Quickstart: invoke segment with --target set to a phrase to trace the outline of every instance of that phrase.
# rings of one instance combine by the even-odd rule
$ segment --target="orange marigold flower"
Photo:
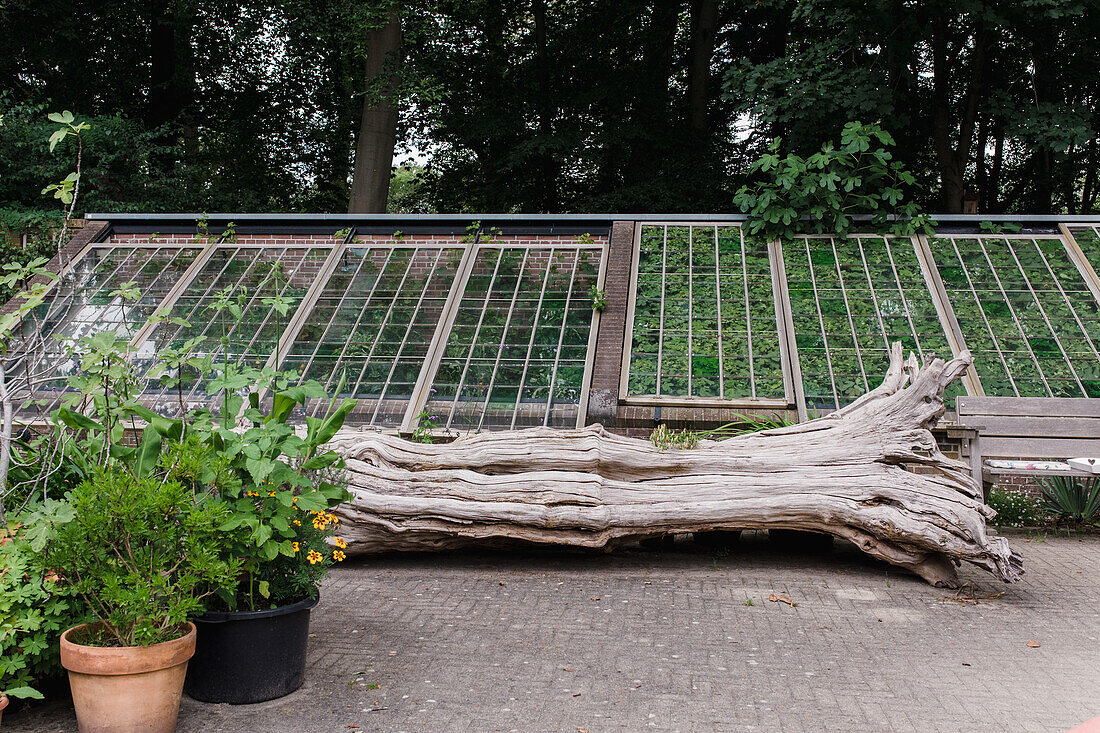
[[[315,550],[310,550],[307,555],[307,559],[311,564],[315,564],[320,562],[323,560],[323,556]]]
[[[295,554],[299,551],[299,542],[292,542],[292,549]]]
[[[343,561],[346,557],[345,553],[340,550],[333,550],[333,556],[334,560],[339,561]]]
[[[300,520],[296,519],[294,519],[293,522],[293,524],[297,526],[301,526],[301,524]]]
[[[345,549],[347,546],[347,542],[343,539],[339,537],[334,537],[334,545],[341,549]]]

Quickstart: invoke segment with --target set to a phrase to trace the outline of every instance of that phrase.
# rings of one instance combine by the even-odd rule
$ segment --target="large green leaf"
[[[357,404],[357,400],[347,397],[338,408],[319,421],[307,421],[308,426],[306,440],[309,445],[315,448],[323,445],[328,442],[343,425],[348,415]]]
[[[58,411],[58,418],[68,426],[75,429],[92,430],[104,430],[102,425],[83,414],[72,410],[66,407],[61,407]]]
[[[135,414],[142,418],[156,429],[161,436],[170,440],[177,441],[182,437],[183,424],[181,419],[169,419],[141,405],[132,405],[129,409]]]
[[[141,477],[146,475],[155,467],[160,454],[162,443],[162,436],[152,424],[147,424],[144,429],[142,438],[134,458],[134,472],[136,476]]]

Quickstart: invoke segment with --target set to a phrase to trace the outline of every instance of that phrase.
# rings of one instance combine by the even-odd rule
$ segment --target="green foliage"
[[[10,529],[0,528],[0,693],[15,697],[42,697],[33,687],[40,680],[60,672],[58,637],[62,631],[82,620],[82,604],[56,572],[44,566],[42,554],[31,548],[23,521],[13,521]],[[20,519],[33,522],[32,515]]]
[[[1060,520],[1076,525],[1091,525],[1100,521],[1100,481],[1094,478],[1085,478],[1070,476],[1054,476],[1040,479],[1039,483],[1042,488],[1042,505]]]
[[[832,234],[843,236],[852,231],[857,215],[869,215],[871,227],[901,235],[908,235],[920,231],[931,234],[934,222],[921,213],[917,202],[907,199],[905,189],[914,187],[917,179],[886,149],[895,145],[892,136],[878,125],[855,121],[844,124],[839,145],[826,142],[819,152],[807,158],[793,153],[781,157],[779,137],[771,142],[766,153],[752,165],[751,172],[761,174],[766,180],[754,185],[743,186],[734,197],[734,204],[749,216],[746,226],[750,233],[760,233],[769,238],[791,238],[801,234]]]
[[[601,312],[605,309],[607,304],[606,297],[606,292],[593,284],[589,291],[589,296],[592,301],[592,306],[595,311]]]
[[[0,202],[41,207],[32,194],[67,174],[48,156],[44,102],[57,99],[89,116],[87,181],[98,188],[86,202],[94,210],[346,211],[349,173],[363,101],[395,97],[401,111],[397,160],[414,151],[417,163],[400,165],[391,178],[390,211],[723,211],[767,140],[780,135],[792,151],[808,156],[848,119],[879,120],[898,137],[898,152],[928,191],[921,203],[930,207],[937,180],[954,166],[965,187],[980,193],[982,211],[1095,211],[1097,162],[1096,13],[1088,3],[755,3],[719,7],[713,47],[698,31],[707,3],[661,6],[634,0],[611,3],[402,3],[402,54],[385,62],[397,80],[363,78],[367,39],[393,6],[389,0],[349,3],[334,0],[194,2],[160,16],[134,0],[79,5],[79,22],[61,23],[49,4],[16,2],[0,6],[0,23],[20,33],[6,48],[0,109],[12,130],[0,136],[0,168],[31,187],[0,182]],[[168,33],[173,53],[148,54]],[[950,63],[931,63],[936,43]],[[46,134],[24,135],[28,118]],[[938,133],[954,155],[936,149]],[[106,30],[94,38],[82,31],[86,26]]]
[[[1049,516],[1039,499],[1017,489],[995,486],[990,491],[986,503],[998,513],[992,521],[998,526],[1013,527],[1036,526],[1046,524]]]
[[[67,396],[55,414],[55,439],[64,446],[66,459],[85,480],[92,478],[98,469],[114,467],[127,471],[135,477],[147,476],[157,464],[163,440],[180,440],[183,432],[182,420],[163,417],[144,406],[140,399],[144,385],[130,356],[131,348],[115,331],[105,330],[81,338],[73,349],[80,359],[80,370],[69,378],[69,384],[76,392]],[[128,436],[139,420],[146,424],[135,446]],[[120,297],[132,300],[138,296],[129,287],[116,291]]]
[[[707,437],[718,440],[739,435],[783,428],[798,424],[798,420],[785,413],[773,413],[768,415],[750,414],[739,414],[735,415],[737,419],[707,432]],[[811,415],[811,420],[815,416]]]
[[[662,423],[650,434],[650,441],[658,450],[663,451],[671,449],[685,450],[697,448],[700,438],[700,434],[696,432],[687,430],[672,430]]]
[[[421,166],[407,163],[394,168],[390,182],[387,213],[408,214],[433,213],[435,209],[429,197],[429,187],[434,177],[433,173]]]
[[[1013,222],[1006,222],[996,223],[987,220],[979,222],[979,227],[981,232],[994,234],[1011,233],[1015,233],[1021,231],[1021,224]]]
[[[709,430],[672,430],[662,423],[651,433],[650,440],[659,450],[676,449],[693,449],[703,440],[723,440],[740,435],[781,428],[797,424],[798,420],[781,413],[774,413],[770,415],[737,415],[737,420]]]
[[[286,387],[286,382],[260,371],[228,365],[226,372],[209,381],[209,390],[222,392],[223,406],[221,420],[208,411],[193,412],[188,421],[188,434],[193,436],[212,472],[200,473],[194,463],[179,462],[181,476],[205,486],[207,491],[226,502],[230,512],[218,529],[224,533],[223,551],[243,561],[241,576],[217,589],[220,600],[230,608],[254,609],[264,604],[279,605],[313,595],[330,562],[343,558],[342,551],[328,549],[324,541],[331,534],[339,520],[328,511],[350,498],[342,478],[342,458],[324,446],[342,425],[357,401],[331,399],[321,416],[305,416],[305,433],[301,436],[287,420],[297,406],[328,397],[323,387],[313,380]],[[263,385],[281,383],[285,386],[274,392],[269,413],[260,410],[260,390]],[[248,427],[238,431],[234,417],[239,414]]]
[[[430,414],[427,410],[422,410],[416,417],[416,425],[409,439],[413,442],[418,443],[430,443],[434,442],[434,432],[440,427],[435,421],[436,418]]]
[[[178,637],[181,625],[203,610],[202,600],[212,587],[228,585],[240,567],[240,559],[221,556],[220,526],[230,514],[225,504],[195,496],[179,483],[148,476],[137,478],[124,471],[100,470],[70,493],[67,517],[59,513],[44,519],[53,535],[46,551],[47,562],[63,569],[64,581],[85,601],[100,624],[95,634],[81,643],[110,646],[145,646]]]

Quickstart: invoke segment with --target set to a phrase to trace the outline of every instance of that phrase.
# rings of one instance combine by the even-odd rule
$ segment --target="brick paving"
[[[207,705],[184,699],[179,731],[444,731],[784,731],[822,730],[1063,731],[1100,713],[1100,536],[1058,538],[1016,533],[1009,536],[1025,559],[1027,575],[1017,586],[1004,586],[980,571],[964,568],[965,596],[1005,595],[964,604],[906,574],[865,558],[848,545],[820,557],[785,552],[750,534],[728,553],[681,542],[674,550],[600,553],[473,553],[387,557],[350,563],[333,572],[314,615],[307,681],[302,690],[282,700],[251,706]],[[4,733],[74,729],[70,706],[58,703],[4,719]],[[766,599],[783,591],[798,605],[792,607]]]

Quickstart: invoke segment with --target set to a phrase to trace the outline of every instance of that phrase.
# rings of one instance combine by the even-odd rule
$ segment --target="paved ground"
[[[965,597],[1002,596],[966,602],[864,558],[849,545],[821,558],[775,550],[759,537],[747,536],[738,549],[717,553],[687,545],[659,552],[630,551],[613,554],[463,554],[392,557],[346,565],[333,572],[314,615],[306,686],[286,699],[253,706],[212,706],[184,699],[179,731],[566,731],[849,731],[1061,731],[1100,714],[1100,536],[1044,539],[1021,533],[1009,536],[1025,559],[1027,574],[1021,584],[1007,588],[977,570],[964,569]],[[4,733],[75,729],[70,706],[58,703],[4,719]],[[769,594],[786,592],[797,606],[768,601]]]

